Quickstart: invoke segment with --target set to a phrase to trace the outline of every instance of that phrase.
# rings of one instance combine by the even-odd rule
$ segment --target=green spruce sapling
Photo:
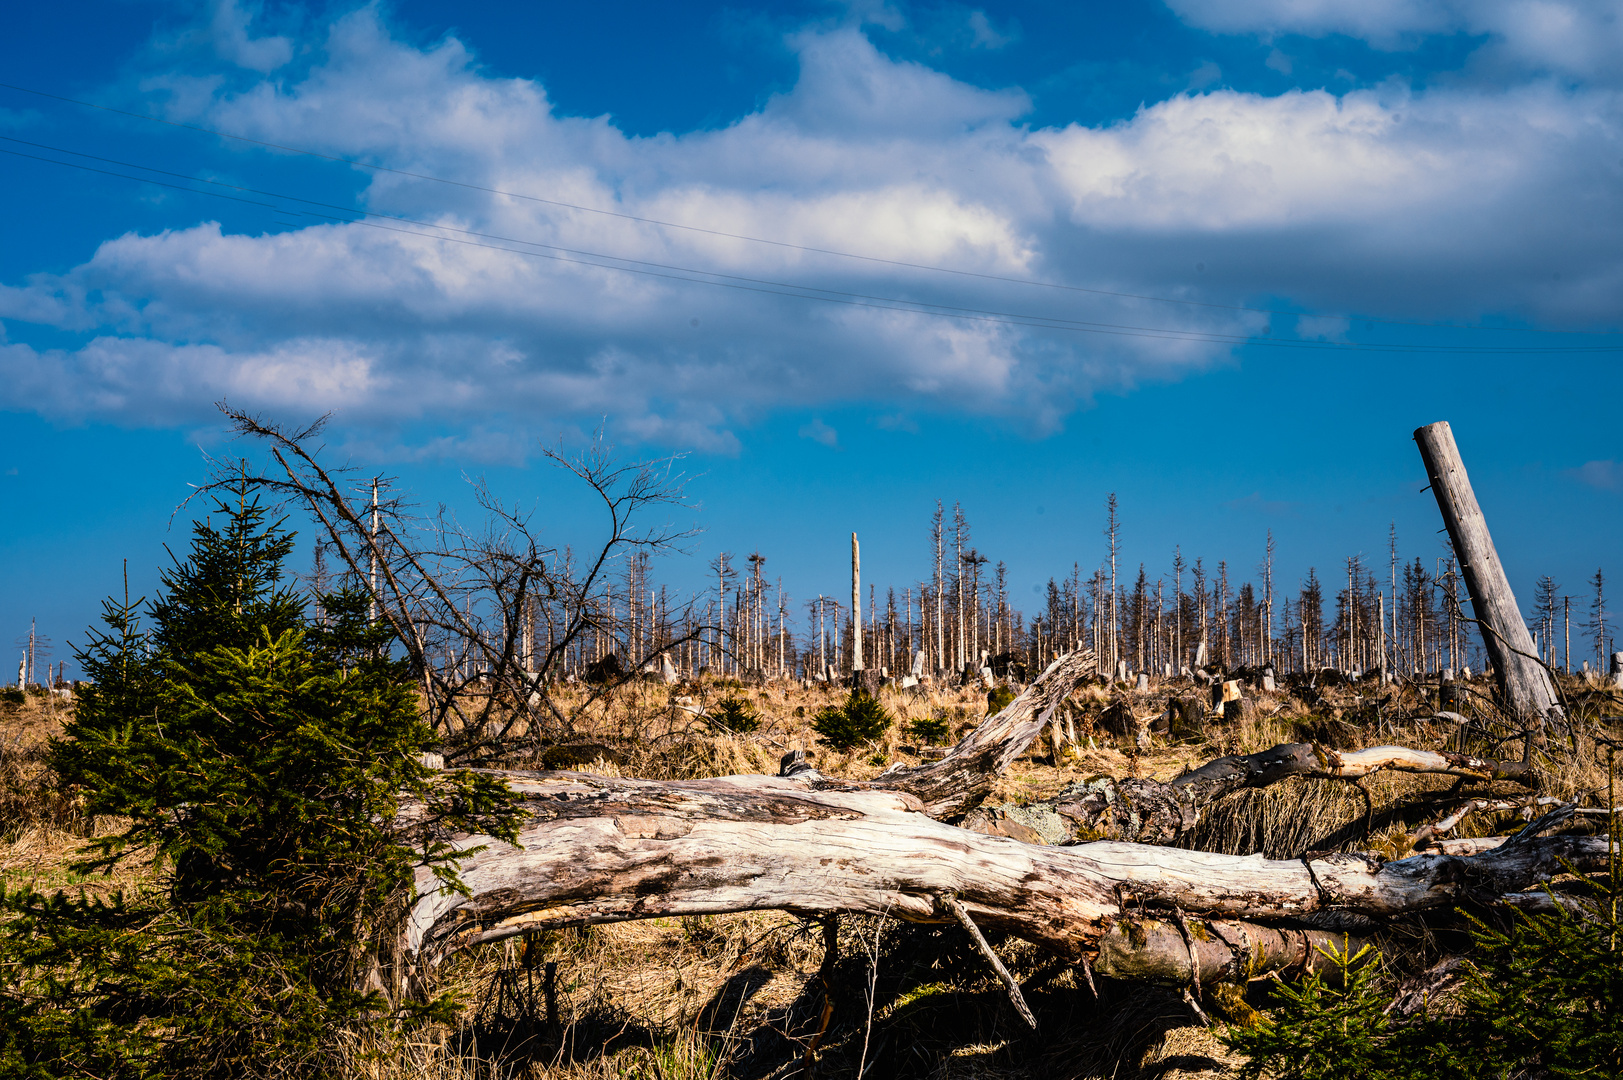
[[[844,751],[875,740],[883,735],[892,722],[891,716],[878,700],[860,688],[851,692],[842,706],[827,706],[815,714],[812,725],[822,743],[836,750]]]
[[[10,982],[0,985],[0,1020],[13,1021],[0,1039],[0,1075],[52,1069],[107,1076],[332,1075],[342,1048],[447,1010],[445,998],[413,1003],[383,992],[417,870],[425,867],[446,887],[456,887],[452,831],[514,837],[518,806],[504,785],[473,773],[433,771],[421,759],[436,742],[384,626],[368,621],[365,593],[345,589],[316,598],[324,618],[311,620],[308,602],[284,580],[294,537],[268,516],[243,486],[235,503],[216,503],[224,526],[198,522],[189,558],[165,572],[145,630],[132,603],[107,602],[100,631],[78,655],[90,681],[50,755],[61,783],[83,797],[87,812],[121,824],[97,839],[79,870],[151,862],[157,886],[109,902],[23,892],[5,896],[0,951]]]

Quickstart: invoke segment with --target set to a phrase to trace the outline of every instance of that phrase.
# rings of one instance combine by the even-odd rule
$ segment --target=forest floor
[[[465,1001],[463,1023],[414,1045],[396,1073],[442,1080],[570,1080],[621,1076],[684,1080],[757,1077],[1202,1078],[1233,1077],[1236,1061],[1172,988],[1098,980],[1097,997],[1080,971],[1017,939],[992,940],[1040,1021],[1033,1033],[1014,1014],[1000,985],[958,928],[849,917],[838,920],[838,958],[831,972],[833,1010],[824,1023],[823,927],[789,914],[755,913],[643,921],[554,932],[473,949],[446,963],[439,976]],[[753,686],[708,678],[700,684],[631,683],[583,714],[570,738],[540,746],[509,766],[562,768],[661,779],[776,772],[781,755],[799,748],[827,775],[870,779],[893,762],[916,762],[931,750],[914,725],[936,719],[939,744],[953,743],[987,715],[985,688],[885,690],[881,698],[896,720],[880,741],[841,753],[819,745],[810,723],[819,709],[844,699],[835,688],[776,682]],[[1488,752],[1507,734],[1486,720],[1466,726],[1433,719],[1435,692],[1353,685],[1266,694],[1249,688],[1244,718],[1137,725],[1178,700],[1206,702],[1206,690],[1178,679],[1144,693],[1092,684],[1073,694],[1061,744],[1045,736],[1000,779],[987,805],[1008,807],[1051,796],[1070,783],[1098,776],[1171,778],[1214,757],[1305,739],[1347,750],[1382,743]],[[1334,847],[1403,855],[1413,829],[1436,818],[1446,779],[1384,773],[1353,784],[1300,779],[1228,796],[1206,814],[1188,846],[1281,858]],[[89,836],[118,823],[90,821],[51,784],[43,753],[70,705],[31,695],[24,704],[0,704],[0,884],[104,893],[150,887],[152,878],[137,865],[87,877],[69,867]],[[1554,747],[1544,791],[1561,797],[1604,790],[1606,775],[1591,746]],[[1587,723],[1623,710],[1623,697],[1573,681],[1563,688]],[[706,717],[727,697],[755,716],[759,726],[747,732],[718,731]],[[1453,835],[1486,835],[1520,826],[1520,815],[1468,816]],[[1434,929],[1418,918],[1396,929],[1405,947],[1424,953]],[[1496,756],[1521,757],[1521,744],[1504,742]],[[1267,986],[1256,985],[1252,1003],[1266,1006]]]

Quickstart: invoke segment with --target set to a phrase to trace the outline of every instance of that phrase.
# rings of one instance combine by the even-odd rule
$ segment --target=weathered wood
[[[952,895],[943,895],[941,899],[943,906],[947,908],[971,937],[976,946],[1004,986],[1015,1009],[1034,1031],[1038,1025],[1036,1019],[1025,1000],[1019,985],[996,954],[963,906]]]
[[[1098,674],[1093,652],[1082,650],[1059,657],[1005,708],[982,723],[939,761],[920,766],[897,768],[883,774],[877,783],[886,788],[910,793],[920,799],[930,817],[945,818],[961,815],[983,800],[998,775],[1039,737],[1059,706],[1082,679]]]
[[[1276,920],[1332,910],[1378,918],[1472,901],[1492,902],[1574,868],[1597,869],[1606,863],[1606,842],[1598,837],[1537,837],[1541,823],[1473,859],[1432,852],[1385,864],[1373,856],[1336,854],[1295,860],[1267,860],[1118,842],[1051,847],[973,833],[929,818],[916,798],[900,792],[838,790],[827,781],[750,776],[663,783],[572,773],[502,773],[530,810],[516,848],[486,837],[467,838],[461,876],[469,894],[446,893],[429,873],[421,874],[404,945],[420,958],[533,930],[656,917],[778,909],[809,915],[852,912],[934,923],[949,917],[939,898],[952,895],[979,926],[998,928],[1072,958],[1095,955],[1103,937],[1126,916],[1179,911],[1197,919]]]
[[[1256,925],[1338,912],[1377,918],[1469,901],[1526,903],[1525,890],[1569,869],[1596,869],[1606,861],[1605,841],[1579,837],[1538,838],[1545,821],[1471,858],[1456,857],[1448,846],[1392,863],[1361,854],[1285,860],[1230,856],[1110,840],[1056,847],[974,832],[935,820],[958,813],[983,798],[994,777],[1036,739],[1079,679],[1097,673],[1091,653],[1061,656],[1004,711],[988,719],[940,761],[862,782],[825,778],[797,752],[786,754],[779,777],[745,776],[667,783],[562,772],[501,773],[529,810],[516,848],[482,836],[462,839],[465,895],[441,890],[430,874],[420,875],[404,946],[429,963],[451,949],[533,930],[655,917],[775,909],[822,917],[851,912],[933,923],[955,918],[978,935],[981,925],[999,929],[1121,977],[1193,982],[1256,976],[1315,963],[1323,928]],[[1218,759],[1166,785],[1148,780],[1097,781],[1052,808],[1092,823],[1095,833],[1165,842],[1197,821],[1201,806],[1229,791],[1299,775],[1351,780],[1381,769],[1438,772],[1479,779],[1528,779],[1524,765],[1392,747],[1341,754],[1305,744],[1287,744],[1263,753]]]
[[[853,655],[852,666],[854,686],[861,685],[855,682],[864,669],[860,571],[860,552],[857,534],[851,533],[851,584],[852,642]]]
[[[1025,815],[1054,815],[1050,832],[1065,835],[1066,841],[1121,840],[1154,844],[1172,844],[1196,826],[1204,809],[1223,796],[1242,788],[1267,786],[1292,777],[1352,781],[1384,770],[1454,776],[1484,782],[1499,780],[1535,785],[1539,776],[1530,765],[1446,752],[1420,751],[1393,745],[1341,752],[1307,743],[1288,743],[1250,755],[1220,757],[1167,782],[1141,778],[1123,779],[1102,778],[1071,786],[1053,799],[1025,806]]]
[[[1316,928],[1267,926],[1252,922],[1214,919],[1190,922],[1188,937],[1173,920],[1130,916],[1117,921],[1100,937],[1094,964],[1099,975],[1171,985],[1189,985],[1193,983],[1243,982],[1274,972],[1324,970],[1333,966],[1323,950],[1344,948],[1343,933]],[[1363,942],[1355,938],[1348,942],[1355,951]]]
[[[1428,477],[1461,569],[1504,702],[1512,714],[1538,722],[1562,715],[1551,675],[1537,659],[1534,646],[1498,556],[1448,423],[1439,421],[1414,431]]]

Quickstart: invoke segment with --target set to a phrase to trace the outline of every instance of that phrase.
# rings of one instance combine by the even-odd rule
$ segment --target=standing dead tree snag
[[[1537,657],[1536,650],[1509,584],[1447,421],[1420,427],[1414,433],[1430,483],[1459,563],[1505,705],[1513,715],[1539,723],[1562,714],[1552,677]]]
[[[687,636],[652,636],[643,623],[623,618],[612,584],[613,567],[627,558],[672,549],[693,531],[643,522],[651,513],[683,505],[680,477],[673,473],[674,460],[617,464],[599,439],[577,456],[544,449],[550,461],[578,479],[603,511],[607,525],[602,542],[582,559],[545,543],[533,512],[502,503],[481,482],[473,492],[487,519],[478,530],[466,528],[443,508],[431,518],[413,518],[398,498],[375,499],[350,469],[326,467],[316,444],[323,422],[291,430],[222,405],[236,433],[260,441],[276,464],[272,471],[244,476],[245,465],[216,483],[247,482],[305,510],[319,525],[321,541],[346,569],[348,585],[359,592],[408,659],[436,730],[446,738],[451,758],[480,760],[574,730],[575,719],[660,654],[710,629],[684,611],[676,615]],[[615,677],[588,685],[566,705],[553,686],[599,660]]]

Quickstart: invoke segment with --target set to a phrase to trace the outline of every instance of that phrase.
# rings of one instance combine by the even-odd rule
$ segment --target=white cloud
[[[171,38],[158,40],[154,44],[161,53],[168,53],[204,49],[221,59],[242,68],[266,74],[286,65],[294,56],[294,43],[289,37],[278,35],[251,36],[251,26],[261,13],[262,4],[256,2],[240,3],[235,0],[214,0],[210,5],[207,21]]]
[[[1613,460],[1591,460],[1576,469],[1568,470],[1567,474],[1582,483],[1600,490],[1617,492],[1623,490],[1623,464]]]
[[[71,272],[0,286],[0,317],[94,336],[77,350],[0,345],[0,376],[29,388],[40,411],[172,424],[205,417],[213,400],[307,412],[340,409],[347,420],[384,425],[425,418],[487,433],[458,446],[506,454],[503,430],[605,415],[634,437],[725,450],[737,444],[729,428],[778,408],[872,401],[881,409],[944,408],[1007,416],[1036,433],[1050,430],[1093,394],[1222,362],[1230,346],[1176,334],[1243,335],[1266,327],[1261,314],[1017,286],[905,268],[896,261],[1231,305],[1262,294],[1362,316],[1473,318],[1488,311],[1546,320],[1617,322],[1622,272],[1619,97],[1611,90],[1527,82],[1507,89],[1179,94],[1114,125],[1028,129],[1023,93],[977,89],[919,64],[888,60],[851,26],[796,34],[800,82],[728,128],[635,139],[602,118],[560,116],[537,82],[487,77],[455,38],[421,49],[392,38],[374,7],[332,21],[307,67],[229,91],[207,73],[164,76],[175,118],[486,187],[802,246],[759,244],[382,173],[367,174],[366,204],[376,210],[549,247],[497,252],[464,230],[433,238],[359,224],[323,223],[276,235],[232,235],[211,224],[111,239]],[[642,261],[653,276],[582,265],[560,248]],[[957,319],[889,309],[875,296],[957,306]],[[673,280],[657,267],[704,267],[730,288]],[[1346,327],[1334,319],[1301,321],[1303,335],[1339,341]],[[991,311],[1076,321],[1072,330],[989,318]],[[784,297],[775,282],[789,282],[836,303]],[[841,259],[805,248],[858,252],[892,263]],[[244,63],[230,37],[224,59]]]
[[[1169,6],[1192,26],[1223,33],[1274,35],[1295,33],[1315,37],[1341,33],[1387,50],[1411,48],[1428,36],[1443,34],[1485,35],[1492,40],[1478,59],[1489,68],[1542,71],[1613,82],[1620,78],[1619,53],[1623,48],[1623,12],[1614,0],[1168,0]]]
[[[1019,36],[1011,31],[1001,31],[996,28],[983,10],[977,9],[970,13],[967,23],[971,36],[971,47],[976,48],[995,50],[1003,48],[1012,43]]]
[[[809,439],[831,448],[838,447],[838,435],[837,430],[828,425],[819,418],[815,417],[800,427],[798,433],[800,437]]]

